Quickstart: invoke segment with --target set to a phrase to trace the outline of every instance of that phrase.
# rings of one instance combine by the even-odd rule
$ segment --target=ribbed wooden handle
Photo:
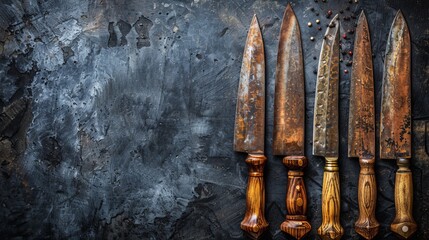
[[[364,158],[359,158],[360,166],[360,172],[358,184],[358,193],[359,215],[358,219],[355,224],[355,228],[356,232],[366,239],[371,239],[377,235],[379,228],[379,224],[375,216],[375,212],[377,196],[377,192],[375,175],[374,168],[375,158],[366,159]]]
[[[307,207],[307,195],[304,181],[303,176],[304,175],[303,170],[307,165],[307,160],[305,156],[288,156],[283,159],[283,163],[288,167],[288,184],[286,200],[286,204],[287,212],[286,219],[280,226],[281,230],[287,233],[297,239],[301,239],[311,230],[311,226],[307,219],[306,215]]]
[[[246,197],[246,211],[244,219],[241,223],[241,227],[251,238],[258,239],[267,228],[268,227],[268,223],[265,218],[264,214],[265,206],[265,192],[263,175],[264,167],[267,158],[263,155],[253,154],[249,154],[245,161],[248,165],[249,171],[248,183]]]
[[[409,168],[409,159],[400,158],[396,161],[399,168],[396,174],[395,181],[395,201],[396,215],[394,220],[391,226],[391,230],[399,236],[405,239],[409,238],[415,233],[417,229],[417,225],[413,218],[412,214],[413,198],[413,191],[412,174]]]
[[[322,191],[322,223],[318,230],[318,233],[322,239],[339,239],[343,236],[344,231],[340,223],[340,191],[338,165],[338,158],[326,158],[325,172],[324,173]]]

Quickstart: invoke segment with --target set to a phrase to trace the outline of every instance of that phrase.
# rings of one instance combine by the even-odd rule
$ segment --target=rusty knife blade
[[[299,156],[304,156],[304,137],[305,115],[305,102],[304,67],[302,54],[301,35],[297,19],[289,3],[284,14],[280,32],[277,61],[275,90],[273,151],[274,155]]]
[[[315,97],[313,131],[313,155],[328,157],[338,157],[339,142],[338,127],[338,99],[339,77],[339,41],[340,37],[339,32],[339,18],[337,14],[330,23],[326,31],[322,45],[319,61]]]
[[[264,153],[264,131],[265,109],[265,68],[264,49],[262,36],[256,16],[254,15],[248,34],[243,56],[237,100],[235,121],[234,140],[234,151],[252,153]]]
[[[348,157],[360,157],[371,158],[375,156],[375,124],[374,101],[374,91],[373,68],[371,45],[370,35],[367,20],[363,10],[359,17],[356,33],[354,46],[350,96],[349,119],[348,144]]]
[[[387,43],[384,65],[383,83],[382,90],[381,123],[380,128],[380,157],[384,159],[411,158],[411,77],[410,73],[411,69],[411,47],[409,30],[401,11],[399,10],[396,15],[391,27]]]

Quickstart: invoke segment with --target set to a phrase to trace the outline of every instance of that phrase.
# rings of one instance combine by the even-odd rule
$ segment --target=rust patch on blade
[[[370,158],[374,157],[375,151],[375,125],[374,102],[374,92],[373,69],[370,35],[367,20],[363,10],[358,21],[358,25],[356,31],[356,36],[354,46],[351,85],[349,115],[348,152],[348,157],[359,157]]]
[[[300,156],[304,155],[304,137],[305,115],[305,96],[304,75],[301,40],[301,36],[298,23],[295,15],[289,3],[284,14],[280,32],[276,73],[275,94],[274,112],[273,151],[274,155],[291,155]]]
[[[253,153],[263,153],[264,149],[264,129],[265,107],[265,70],[264,49],[262,37],[256,16],[256,14],[253,18],[249,31],[244,51],[237,99],[234,140],[234,151]]]
[[[398,10],[390,31],[386,51],[383,80],[380,134],[380,157],[386,159],[394,159],[398,157],[407,158],[411,158],[411,77],[410,73],[411,65],[411,49],[409,29],[401,12]]]
[[[325,34],[319,59],[319,64],[315,96],[313,131],[313,155],[329,157],[337,157],[338,155],[339,142],[338,129],[338,109],[339,65],[339,27],[338,14],[332,20]]]

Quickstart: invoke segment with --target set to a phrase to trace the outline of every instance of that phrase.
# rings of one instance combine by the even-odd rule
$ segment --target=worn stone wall
[[[286,1],[213,1],[203,0],[183,1],[93,0],[89,1],[17,0],[1,0],[0,7],[0,233],[1,239],[243,239],[239,226],[244,214],[247,171],[243,155],[233,152],[232,147],[236,94],[246,32],[253,14],[257,13],[265,42],[267,82],[266,151],[269,159],[266,168],[266,216],[271,226],[266,239],[289,239],[278,229],[285,216],[286,169],[279,158],[271,156],[274,78],[279,28]],[[374,58],[377,122],[379,117],[383,60],[388,31],[397,9],[402,9],[409,24],[412,38],[413,122],[414,156],[412,162],[414,185],[414,216],[420,227],[415,239],[429,239],[429,79],[429,37],[427,1],[321,1],[291,1],[301,26],[305,61],[307,125],[306,130],[307,154],[309,161],[306,176],[309,205],[308,216],[313,227],[308,239],[314,239],[321,220],[321,188],[324,160],[311,155],[312,123],[316,69],[322,38],[329,20],[325,16],[327,11],[341,12],[341,31],[349,36],[341,42],[344,50],[352,49],[354,35],[347,30],[353,30],[359,11],[365,10],[370,26]],[[340,132],[341,220],[345,230],[344,239],[359,239],[352,227],[358,214],[357,199],[358,160],[347,158],[347,123],[350,74],[342,73],[340,87]],[[388,228],[394,216],[393,190],[395,162],[377,159],[376,166],[378,190],[377,217],[381,224],[378,239],[396,239]],[[351,69],[346,64],[352,57],[345,55],[340,70]],[[321,31],[317,30],[316,19],[321,19]],[[306,27],[309,21],[313,22],[313,28]]]

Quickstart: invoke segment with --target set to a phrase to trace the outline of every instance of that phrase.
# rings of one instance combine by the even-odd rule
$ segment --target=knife
[[[391,27],[387,44],[384,65],[381,114],[380,139],[380,158],[385,159],[397,159],[398,170],[395,177],[395,201],[396,215],[391,226],[391,230],[403,238],[407,239],[418,229],[412,215],[413,195],[412,175],[409,165],[411,154],[411,77],[410,73],[411,69],[411,47],[409,30],[401,11],[399,10],[396,15]]]
[[[297,19],[289,3],[284,13],[280,33],[277,61],[275,90],[274,119],[273,154],[285,156],[282,162],[289,168],[288,175],[288,183],[286,201],[287,214],[286,219],[280,226],[281,230],[287,233],[297,239],[301,239],[311,230],[311,226],[306,217],[307,205],[307,195],[303,177],[303,170],[307,164],[307,159],[304,154],[305,100],[304,69],[301,41],[301,35]]]
[[[235,120],[234,139],[234,150],[240,152],[244,152],[248,153],[246,160],[249,170],[249,174],[246,197],[246,210],[245,217],[241,223],[241,227],[252,239],[258,239],[267,228],[268,224],[264,216],[265,200],[265,192],[263,175],[263,171],[266,160],[264,153],[264,135],[265,103],[265,70],[264,47],[261,32],[258,23],[256,15],[254,15],[248,34],[243,56],[237,100]]]
[[[375,212],[377,193],[375,174],[374,170],[375,156],[375,125],[374,102],[374,90],[373,69],[371,45],[370,35],[367,20],[363,10],[359,17],[357,26],[354,46],[350,96],[349,119],[348,146],[348,157],[359,157],[360,168],[361,166],[358,184],[358,193],[359,215],[358,219],[355,224],[355,229],[357,233],[366,239],[371,239],[378,234],[379,224],[375,216]]]
[[[340,193],[339,178],[338,155],[339,144],[338,125],[338,104],[339,72],[339,18],[337,14],[331,21],[327,29],[325,34],[319,59],[315,97],[313,132],[313,155],[321,156],[325,157],[326,162],[324,170],[322,193],[322,223],[318,230],[318,233],[322,239],[340,239],[344,231],[340,223]]]

